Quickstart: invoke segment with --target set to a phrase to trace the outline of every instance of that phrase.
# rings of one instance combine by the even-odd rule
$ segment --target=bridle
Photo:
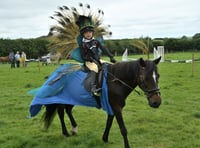
[[[137,82],[138,84],[145,93],[145,95],[149,98],[150,98],[154,95],[156,94],[160,95],[160,90],[156,85],[156,87],[152,89],[148,89],[147,85],[145,83],[145,67],[141,67],[139,71],[139,75],[137,79]]]

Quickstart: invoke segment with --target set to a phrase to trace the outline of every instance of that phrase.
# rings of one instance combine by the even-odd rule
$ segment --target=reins
[[[132,87],[122,80],[118,78],[110,72],[108,71],[106,72],[114,78],[115,79],[111,80],[111,82],[118,81],[122,84],[130,89],[135,91],[138,95],[141,95],[141,93]]]

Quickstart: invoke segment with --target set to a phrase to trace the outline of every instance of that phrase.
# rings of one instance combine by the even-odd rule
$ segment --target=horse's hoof
[[[103,143],[108,143],[108,139],[107,138],[103,138],[101,139],[105,142]]]
[[[76,135],[78,132],[78,128],[76,127],[72,127],[71,133],[73,134],[71,135]]]
[[[72,136],[73,135],[77,135],[77,132],[73,131],[71,131]]]
[[[62,134],[66,137],[70,137],[70,134],[66,133],[68,134]]]

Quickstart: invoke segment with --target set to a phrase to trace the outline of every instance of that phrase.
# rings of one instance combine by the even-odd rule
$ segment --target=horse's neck
[[[115,77],[129,86],[134,89],[137,85],[137,81],[139,68],[137,61],[131,61],[129,62],[125,62],[117,63],[111,66],[110,71],[111,69],[111,72],[114,76]]]

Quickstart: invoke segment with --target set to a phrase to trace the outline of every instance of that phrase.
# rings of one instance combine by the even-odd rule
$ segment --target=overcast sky
[[[184,35],[188,36],[192,36],[196,33],[200,33],[200,0],[111,0],[87,0],[83,1],[77,0],[0,0],[0,38],[8,38],[12,39],[21,38],[34,38],[48,34],[50,26],[56,23],[48,17],[51,16],[55,13],[53,12],[58,10],[58,6],[62,6],[65,5],[71,7],[71,6],[78,7],[79,2],[86,4],[90,4],[93,9],[102,9],[105,15],[104,20],[105,24],[110,24],[111,26],[110,30],[114,33],[111,39],[121,39],[126,38],[149,37],[153,38],[166,37],[181,37]]]

